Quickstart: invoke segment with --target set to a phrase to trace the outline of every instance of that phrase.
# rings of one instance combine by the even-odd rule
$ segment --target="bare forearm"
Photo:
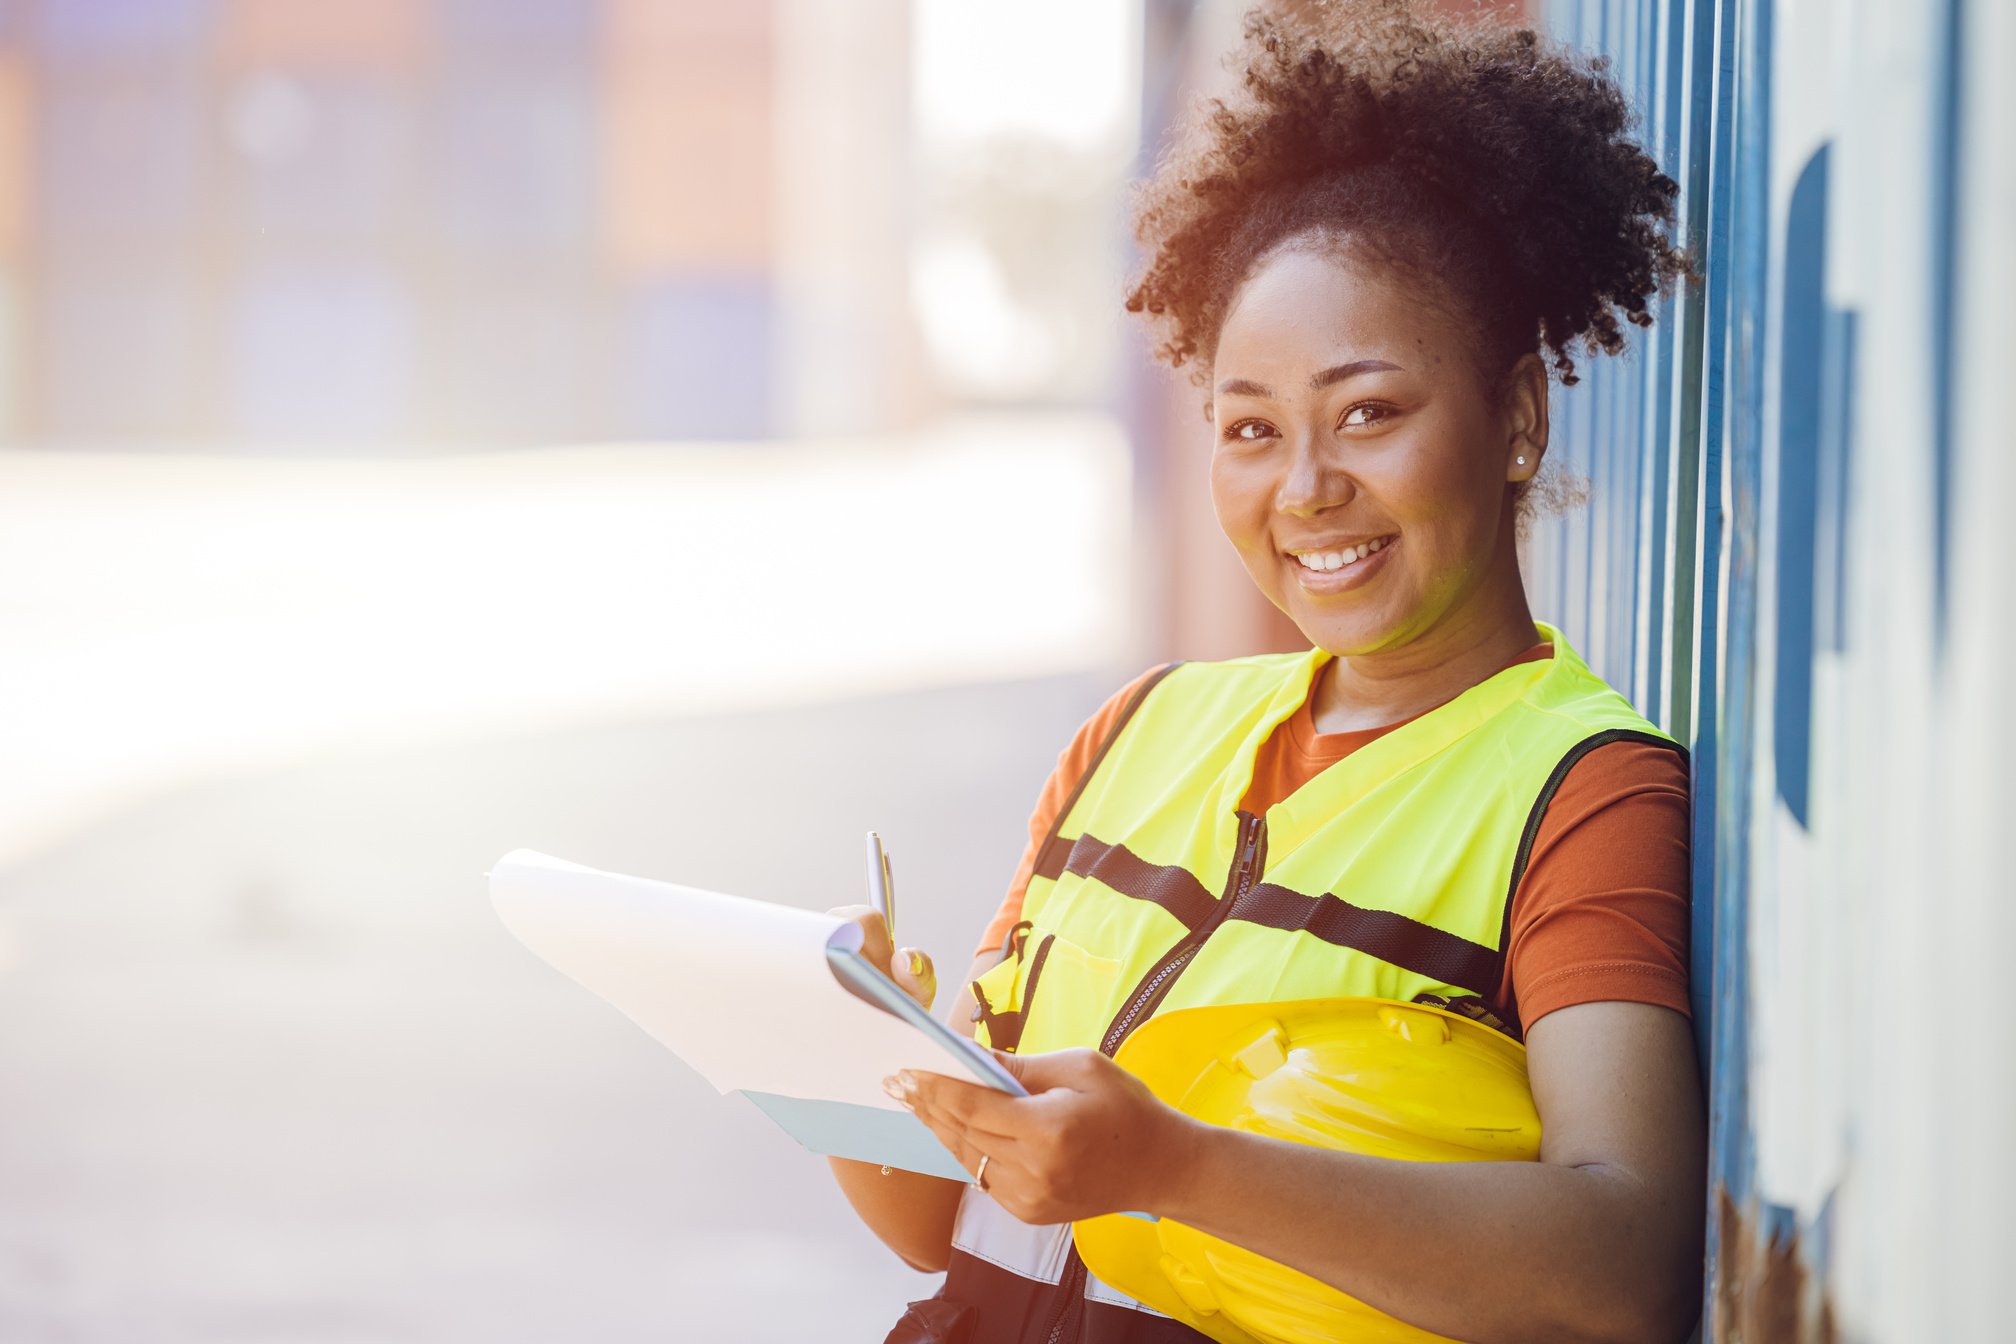
[[[945,1269],[962,1187],[961,1182],[893,1169],[885,1176],[876,1164],[828,1158],[836,1180],[856,1213],[879,1239],[914,1269],[934,1272]]]
[[[894,1169],[886,1173],[876,1164],[829,1157],[829,1165],[849,1204],[882,1242],[914,1269],[936,1272],[946,1267],[963,1184],[957,1181]],[[998,960],[998,954],[977,959],[949,1004],[950,1024],[965,1034],[972,1034],[971,1012],[974,1002],[964,986]]]
[[[1479,1344],[1655,1343],[1684,1337],[1691,1325],[1698,1277],[1698,1209],[1662,1199],[1621,1170],[1527,1162],[1438,1163],[1401,1161],[1330,1151],[1192,1123],[1188,1157],[1163,1206],[1153,1210],[1296,1268],[1414,1325]]]

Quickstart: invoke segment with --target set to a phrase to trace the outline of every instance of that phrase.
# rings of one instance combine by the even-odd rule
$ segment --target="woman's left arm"
[[[1452,1163],[1402,1161],[1326,1150],[1194,1122],[1154,1099],[1143,1084],[1090,1050],[1004,1058],[1034,1094],[1025,1100],[934,1074],[904,1075],[896,1089],[971,1170],[987,1152],[989,1192],[1011,1213],[1030,1223],[1056,1223],[1129,1208],[1170,1217],[1296,1268],[1413,1325],[1477,1344],[1654,1344],[1685,1339],[1697,1317],[1704,1208],[1704,1119],[1690,1025],[1672,1009],[1629,1002],[1593,1002],[1548,1013],[1528,1031],[1528,1066],[1542,1129],[1541,1161]]]

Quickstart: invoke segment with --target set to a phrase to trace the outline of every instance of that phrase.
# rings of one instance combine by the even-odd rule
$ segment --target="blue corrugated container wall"
[[[1644,139],[1683,188],[1678,221],[1701,275],[1661,305],[1654,328],[1558,397],[1556,458],[1589,478],[1589,507],[1541,524],[1527,553],[1535,604],[1565,626],[1603,673],[1691,746],[1696,780],[1694,998],[1710,1103],[1709,1268],[1702,1335],[1710,1340],[2006,1341],[2016,1295],[1998,1252],[2016,1241],[2016,1169],[2005,1137],[2016,1118],[2016,1030],[2000,1010],[2001,953],[2016,934],[2002,838],[2016,818],[2016,725],[2000,675],[2016,648],[2016,530],[2001,515],[2016,495],[2011,435],[1997,394],[2016,376],[2016,98],[2005,72],[2016,58],[2016,7],[1993,0],[1542,0],[1545,23],[1563,40],[1605,56],[1641,111]]]

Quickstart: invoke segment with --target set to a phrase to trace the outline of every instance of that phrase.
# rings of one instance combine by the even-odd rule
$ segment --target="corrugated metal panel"
[[[1592,507],[1537,536],[1529,557],[1536,603],[1585,639],[1603,671],[1694,745],[1697,780],[1695,997],[1711,1082],[1711,1241],[1706,1333],[1710,1339],[2006,1339],[2011,1292],[1990,1248],[2009,1244],[2016,1180],[2002,1135],[2016,1095],[2016,1032],[1964,996],[1990,992],[2015,923],[1999,839],[2011,813],[2016,717],[2005,704],[2016,536],[2001,513],[2016,491],[2001,403],[2012,360],[2006,319],[2016,301],[2016,167],[2006,66],[2016,54],[2016,10],[1960,0],[1906,7],[1865,0],[1556,0],[1546,14],[1561,37],[1607,55],[1645,113],[1645,137],[1683,187],[1682,226],[1702,265],[1701,283],[1666,303],[1632,355],[1562,396],[1561,446],[1593,479]]]

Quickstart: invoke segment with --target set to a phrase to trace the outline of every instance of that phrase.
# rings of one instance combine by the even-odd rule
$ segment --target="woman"
[[[835,1173],[862,1218],[911,1265],[950,1271],[940,1296],[913,1307],[891,1340],[1171,1340],[1203,1337],[1098,1282],[1071,1247],[1070,1221],[1126,1209],[1172,1218],[1296,1269],[1423,1330],[1467,1341],[1682,1340],[1694,1322],[1702,1232],[1703,1126],[1685,983],[1687,799],[1685,759],[1529,612],[1515,540],[1548,445],[1548,370],[1573,383],[1572,346],[1608,353],[1685,263],[1664,232],[1676,187],[1623,132],[1624,101],[1599,70],[1508,28],[1424,19],[1398,3],[1365,2],[1249,18],[1237,99],[1208,105],[1141,194],[1136,227],[1150,260],[1127,303],[1162,329],[1161,356],[1192,368],[1216,434],[1209,475],[1218,518],[1255,582],[1312,643],[1310,653],[1156,669],[1121,690],[1066,749],[1031,827],[1031,844],[961,1000],[1033,1095],[1022,1100],[944,1076],[901,1075],[889,1084],[977,1177],[971,1186],[836,1160]],[[1109,1057],[1143,1021],[1192,1005],[1358,995],[1434,1004],[1521,1039],[1543,1133],[1538,1161],[1416,1162],[1330,1150],[1199,1123],[1166,1106]],[[906,949],[891,972],[924,1002],[936,992],[929,961]],[[872,956],[891,955],[878,921],[865,914]]]

